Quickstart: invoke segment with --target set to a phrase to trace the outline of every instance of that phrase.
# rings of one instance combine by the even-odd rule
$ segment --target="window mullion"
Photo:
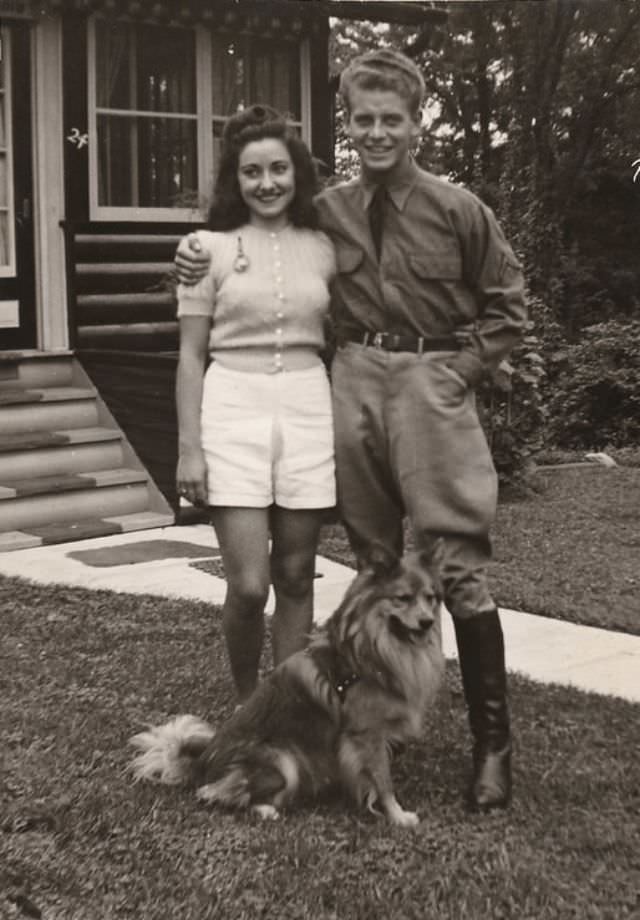
[[[132,198],[132,205],[137,208],[140,203],[139,174],[138,164],[139,158],[139,143],[138,120],[134,116],[131,120],[130,141],[130,153],[131,159],[130,166]],[[137,41],[136,26],[132,23],[129,27],[131,39],[129,47],[131,51],[129,66],[130,105],[133,110],[138,108],[137,50]]]
[[[199,210],[206,212],[207,208],[202,205],[203,198],[208,202],[211,195],[214,174],[213,149],[212,49],[210,30],[203,26],[196,26],[196,91],[198,124],[197,135],[198,177],[198,194]]]
[[[88,127],[89,143],[88,147],[89,169],[89,190],[90,216],[93,217],[99,206],[100,195],[99,191],[100,187],[98,129],[97,107],[98,97],[97,85],[96,38],[95,32],[96,26],[96,16],[90,16],[87,26],[87,35],[88,85],[87,89],[88,99]]]
[[[4,148],[0,157],[4,162],[3,190],[5,199],[0,214],[2,221],[0,225],[0,277],[15,276],[16,264],[14,218],[15,220],[13,142],[12,65],[11,31],[1,28],[0,33],[3,45],[4,56],[0,63],[0,68],[4,68],[2,85],[3,91],[0,106],[3,110],[5,135],[4,140]]]
[[[305,37],[299,47],[300,73],[300,106],[301,128],[302,138],[308,146],[312,149],[313,141],[311,127],[312,123],[311,114],[311,51],[309,38]]]

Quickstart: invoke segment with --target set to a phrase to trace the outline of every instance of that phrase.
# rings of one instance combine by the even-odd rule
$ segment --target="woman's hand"
[[[200,281],[208,272],[211,257],[209,252],[203,249],[195,233],[191,233],[181,239],[175,255],[174,264],[179,282],[186,285],[193,285]]]
[[[207,468],[203,450],[198,446],[197,448],[182,449],[178,460],[176,480],[178,495],[183,497],[193,505],[205,506],[208,502]]]

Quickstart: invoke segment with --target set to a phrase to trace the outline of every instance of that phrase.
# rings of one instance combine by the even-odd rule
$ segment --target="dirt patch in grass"
[[[469,763],[469,740],[457,669],[449,670],[446,689],[424,740],[394,759],[393,770],[400,800],[424,819],[414,833],[395,829],[333,796],[305,806],[275,823],[203,809],[187,791],[130,783],[127,738],[146,724],[180,712],[192,712],[218,723],[230,712],[233,702],[222,641],[219,610],[203,604],[27,584],[14,579],[0,579],[3,642],[0,655],[0,733],[3,740],[3,780],[0,790],[0,918],[39,916],[47,920],[208,920],[284,920],[483,920],[500,917],[504,920],[623,920],[637,917],[640,870],[637,845],[640,721],[632,704],[512,679],[512,704],[516,742],[514,803],[510,811],[489,817],[468,816],[461,804]]]
[[[499,605],[568,621],[640,635],[640,469],[585,466],[537,472],[530,490],[502,496],[493,533],[494,559],[489,572],[493,592]],[[324,529],[320,551],[331,559],[355,564],[342,526],[337,524]],[[407,543],[412,541],[407,530]]]

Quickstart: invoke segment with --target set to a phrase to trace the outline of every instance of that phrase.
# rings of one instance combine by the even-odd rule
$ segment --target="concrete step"
[[[13,388],[4,386],[0,391],[0,407],[23,404],[46,402],[59,402],[95,399],[97,391],[93,388],[67,386],[59,387],[39,387],[17,386]]]
[[[31,496],[80,491],[92,488],[101,488],[117,485],[129,485],[148,482],[148,477],[144,471],[124,468],[119,468],[90,472],[52,476],[47,476],[9,481],[0,481],[0,502]]]
[[[75,387],[58,387],[46,388],[17,387],[9,389],[0,389],[0,429],[4,435],[22,432],[41,431],[56,429],[96,427],[99,421],[98,407],[96,402],[97,392],[95,388]]]
[[[47,492],[25,492],[16,497],[6,496],[0,503],[0,532],[30,529],[50,524],[79,523],[88,519],[111,517],[145,511],[149,509],[149,494],[146,476],[110,476],[102,478],[97,473],[85,477],[85,488],[65,489]]]
[[[0,442],[0,453],[10,453],[27,450],[38,450],[42,448],[62,447],[73,444],[119,440],[121,436],[119,431],[98,426],[79,429],[60,429],[48,431],[26,432],[18,432],[4,436]]]
[[[53,544],[65,543],[117,534],[170,526],[175,522],[172,514],[143,511],[138,513],[123,514],[101,518],[95,518],[72,522],[48,524],[40,527],[32,527],[0,533],[0,553],[7,552]]]
[[[0,353],[0,550],[37,546],[45,542],[64,542],[87,537],[170,525],[174,523],[173,511],[148,474],[87,374],[71,353],[20,352]]]
[[[98,426],[82,428],[60,429],[48,431],[21,432],[3,435],[0,441],[0,482],[53,475],[111,469],[124,466],[124,449],[120,430]]]
[[[72,356],[70,352],[55,352],[17,351],[15,352],[0,352],[0,390],[18,387],[51,387],[70,386],[73,381],[73,373]]]

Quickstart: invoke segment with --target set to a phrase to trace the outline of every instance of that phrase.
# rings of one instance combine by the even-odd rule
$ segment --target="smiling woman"
[[[208,230],[197,232],[197,246],[209,261],[207,274],[196,286],[179,286],[180,352],[177,387],[180,453],[177,472],[178,491],[191,503],[209,505],[228,581],[222,621],[239,701],[247,699],[256,686],[264,632],[263,612],[271,584],[277,600],[272,625],[275,664],[304,647],[312,625],[314,561],[324,511],[335,504],[332,409],[327,374],[318,352],[324,347],[323,326],[329,303],[328,284],[334,272],[334,251],[327,237],[316,229],[317,219],[313,201],[315,174],[310,152],[279,112],[258,104],[230,118],[224,130],[221,161]]]
[[[241,197],[250,210],[250,223],[275,231],[282,229],[288,222],[288,209],[295,195],[295,179],[293,163],[286,145],[278,138],[265,138],[248,144],[240,151],[238,167],[238,179]]]
[[[317,178],[310,152],[295,130],[278,111],[270,107],[257,105],[229,119],[225,127],[224,140],[209,219],[209,228],[216,231],[234,229],[258,217],[261,212],[254,207],[259,201],[255,193],[259,191],[261,198],[278,197],[285,186],[290,187],[290,197],[285,206],[289,222],[297,227],[317,228],[317,216],[313,202],[317,186]],[[247,192],[251,191],[246,200],[241,189],[241,178]]]

